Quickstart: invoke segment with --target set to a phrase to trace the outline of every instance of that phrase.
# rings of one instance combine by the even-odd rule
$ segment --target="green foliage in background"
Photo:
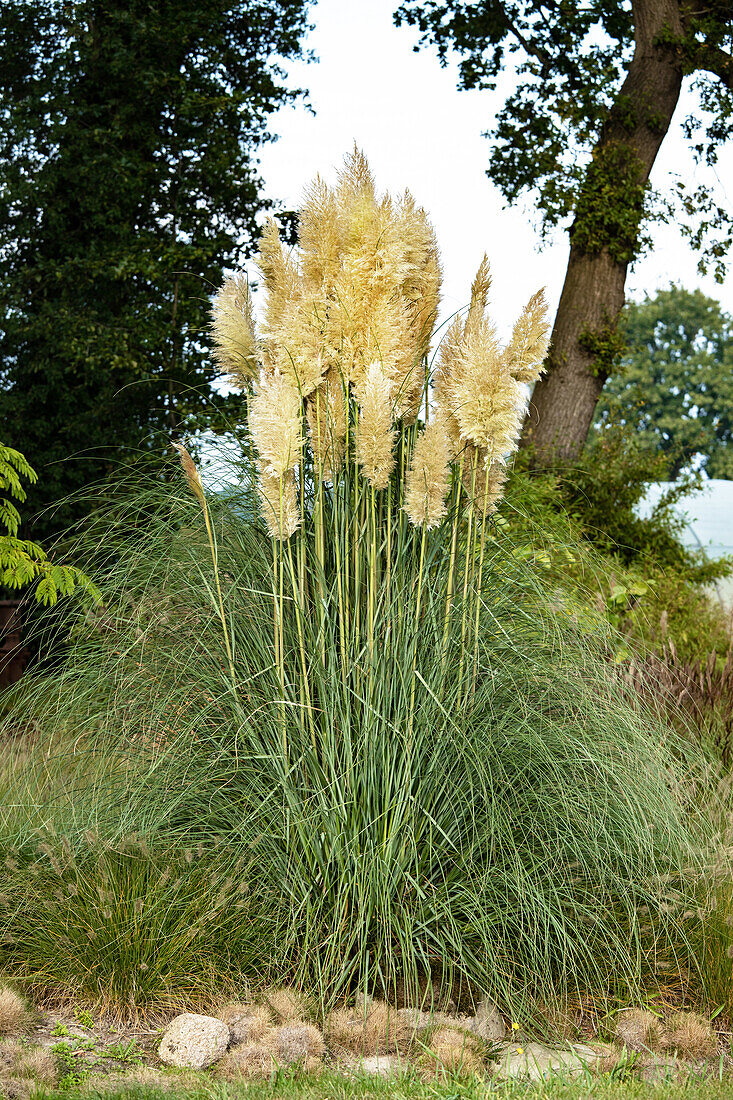
[[[35,582],[35,598],[46,606],[54,605],[59,597],[72,594],[77,587],[81,587],[97,597],[99,592],[84,573],[72,566],[55,564],[48,559],[44,550],[36,543],[18,538],[21,516],[12,499],[22,502],[26,500],[26,491],[20,479],[34,485],[38,476],[21,453],[0,443],[0,495],[0,515],[0,526],[5,528],[7,534],[0,534],[0,588],[19,589]]]
[[[684,476],[665,493],[644,519],[636,512],[650,484],[665,477],[666,459],[661,453],[652,453],[623,430],[609,430],[592,438],[580,463],[556,473],[530,473],[520,461],[509,480],[506,519],[533,547],[533,560],[553,579],[575,593],[581,605],[598,606],[624,640],[616,642],[615,655],[626,661],[637,651],[660,648],[665,641],[672,641],[683,658],[694,661],[705,660],[711,650],[723,657],[730,644],[730,628],[724,611],[707,589],[719,578],[730,574],[733,564],[727,559],[708,560],[701,551],[686,547],[681,540],[683,526],[674,504],[701,484],[697,475]]]
[[[264,200],[257,171],[257,152],[270,137],[267,126],[271,114],[300,93],[286,89],[280,61],[301,57],[300,41],[306,27],[307,0],[77,0],[9,0],[0,7],[0,173],[0,421],[8,444],[23,451],[43,476],[28,495],[28,515],[103,476],[112,460],[151,448],[152,434],[221,425],[224,411],[242,405],[237,397],[224,398],[212,390],[205,335],[210,290],[249,247]],[[68,503],[37,521],[33,537],[43,537],[72,521],[81,506]]]
[[[638,70],[628,82],[636,37],[662,16],[652,3],[634,6],[611,0],[591,5],[546,4],[540,0],[495,0],[479,4],[464,0],[404,0],[394,18],[418,29],[421,45],[434,45],[443,66],[455,51],[459,58],[460,88],[502,90],[493,126],[486,135],[491,139],[488,175],[510,203],[527,194],[535,196],[543,229],[568,225],[572,244],[588,255],[606,253],[619,264],[627,264],[649,245],[648,220],[668,219],[674,207],[677,224],[701,253],[701,265],[711,264],[720,282],[725,272],[725,254],[731,243],[731,212],[711,186],[690,187],[680,180],[673,196],[650,195],[634,138],[643,127],[652,135],[665,133],[669,107],[657,86],[656,115],[646,99],[653,84],[641,90]],[[730,68],[732,25],[725,0],[715,0],[703,10],[693,11],[675,2],[664,9],[669,30],[654,46],[667,46],[669,59],[687,75],[694,74],[700,107],[682,125],[694,159],[714,166],[720,147],[730,135],[733,116]],[[503,85],[499,77],[511,65],[517,78]]]
[[[606,430],[591,437],[583,455],[578,462],[558,472],[537,475],[537,480],[549,487],[556,512],[567,512],[579,523],[583,537],[604,554],[614,555],[625,565],[649,563],[665,569],[673,569],[695,583],[706,583],[730,572],[730,565],[724,560],[714,562],[707,560],[701,552],[685,547],[680,537],[686,523],[674,511],[676,502],[703,486],[699,475],[693,473],[680,477],[663,495],[648,515],[643,517],[637,513],[650,486],[664,479],[668,470],[667,458],[660,452],[651,450],[626,426],[610,427]],[[526,462],[519,461],[518,472],[526,472]]]
[[[657,456],[664,455],[667,467],[660,475],[674,480],[692,460],[711,478],[733,478],[733,333],[733,319],[721,309],[720,304],[698,290],[690,291],[674,285],[625,307],[622,329],[627,345],[620,362],[620,371],[607,380],[597,409],[596,432],[623,424],[635,435],[638,446],[648,449],[650,470],[661,467]]]

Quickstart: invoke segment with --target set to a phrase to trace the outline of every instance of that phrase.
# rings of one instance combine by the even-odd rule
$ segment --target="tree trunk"
[[[678,0],[633,0],[635,48],[628,72],[601,133],[576,204],[569,261],[543,378],[535,386],[523,431],[522,446],[532,448],[534,463],[543,467],[571,462],[578,457],[585,443],[602,388],[622,349],[617,330],[629,264],[638,252],[647,180],[679,99],[682,80],[682,59],[672,40],[682,34]]]

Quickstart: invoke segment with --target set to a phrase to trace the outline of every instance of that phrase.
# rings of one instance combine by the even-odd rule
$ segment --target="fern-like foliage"
[[[12,497],[22,502],[26,499],[26,493],[21,482],[21,477],[33,485],[37,480],[37,474],[19,451],[0,443],[0,494],[0,525],[4,526],[11,536],[17,535],[20,523],[20,515],[18,510],[8,497]]]
[[[70,595],[78,588],[86,592],[96,600],[100,598],[98,590],[91,580],[77,568],[52,562],[41,547],[34,542],[17,538],[21,518],[18,509],[10,498],[23,502],[27,498],[21,479],[32,484],[37,481],[37,474],[20,451],[0,443],[0,527],[4,527],[7,534],[0,534],[0,586],[18,590],[36,581],[35,598],[45,606],[52,606],[60,597]]]

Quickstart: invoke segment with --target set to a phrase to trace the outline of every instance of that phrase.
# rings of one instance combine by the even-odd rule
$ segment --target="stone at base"
[[[162,1061],[173,1066],[197,1069],[204,1069],[219,1060],[226,1052],[230,1037],[229,1028],[221,1021],[212,1017],[189,1013],[185,1013],[176,1017],[168,1026],[161,1041],[158,1053]]]
[[[506,1035],[506,1027],[504,1021],[495,1004],[490,999],[486,998],[479,1004],[475,1014],[468,1024],[471,1031],[486,1042],[493,1043],[503,1041]]]
[[[382,1077],[390,1077],[405,1071],[409,1064],[406,1060],[394,1055],[376,1055],[372,1056],[339,1059],[336,1069],[352,1077],[361,1074]]]
[[[669,1083],[686,1071],[689,1075],[690,1067],[673,1058],[651,1057],[637,1063],[634,1069],[640,1079],[647,1083]]]
[[[501,1079],[518,1078],[527,1078],[531,1080],[540,1080],[554,1076],[573,1076],[581,1073],[587,1068],[594,1068],[599,1060],[599,1053],[592,1048],[584,1045],[576,1045],[569,1049],[553,1049],[538,1043],[529,1043],[523,1046],[510,1045],[496,1064],[495,1076]]]

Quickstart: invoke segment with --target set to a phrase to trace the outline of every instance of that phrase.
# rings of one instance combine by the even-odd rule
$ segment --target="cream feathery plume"
[[[357,149],[347,160],[339,179],[337,194],[344,229],[341,267],[333,288],[332,343],[340,352],[339,359],[350,382],[357,389],[364,384],[367,370],[372,362],[380,362],[386,374],[395,384],[392,391],[396,394],[401,388],[403,371],[399,368],[405,357],[410,365],[415,355],[410,347],[408,304],[401,292],[401,286],[409,271],[398,209],[388,195],[378,200],[366,159]]]
[[[465,326],[465,331],[469,333],[480,326],[484,320],[488,303],[488,295],[492,282],[488,257],[485,253],[472,283],[470,303]]]
[[[259,351],[256,337],[250,289],[245,275],[240,273],[226,278],[213,300],[210,328],[213,338],[213,357],[224,377],[239,388],[244,388],[257,374],[259,367]]]
[[[518,383],[511,375],[494,327],[485,316],[490,280],[488,262],[484,256],[472,287],[471,302],[464,327],[456,319],[442,342],[435,387],[436,399],[446,418],[449,434],[455,450],[455,427],[462,442],[470,442],[487,452],[489,462],[502,457],[514,449],[520,431],[523,396]]]
[[[281,373],[262,376],[250,404],[249,427],[264,471],[280,480],[300,462],[303,444],[300,396],[292,381]]]
[[[259,460],[257,464],[258,474],[257,486],[261,510],[271,536],[280,540],[288,540],[301,524],[297,500],[295,477],[291,470],[283,479],[270,473]]]
[[[460,374],[451,384],[452,410],[458,423],[461,437],[487,452],[490,462],[514,450],[520,432],[523,395],[516,380],[510,374],[493,326],[485,321],[467,334],[464,346]]]
[[[415,443],[406,482],[404,509],[412,523],[429,529],[438,525],[447,513],[446,500],[450,482],[450,458],[448,438],[442,418],[430,422]]]
[[[484,517],[494,513],[503,494],[503,488],[507,477],[505,465],[498,461],[490,461],[486,451],[468,443],[465,448],[462,466],[462,482],[476,511]]]
[[[271,217],[267,222],[259,241],[259,248],[256,260],[262,275],[267,294],[264,316],[262,349],[264,364],[269,371],[275,370],[276,350],[278,345],[283,314],[289,302],[298,296],[300,288],[300,274],[291,255],[285,255],[277,224]]]
[[[546,355],[549,342],[550,325],[547,319],[547,306],[543,288],[532,296],[523,310],[514,327],[511,340],[505,352],[510,372],[519,382],[529,384],[535,382],[544,371],[543,362]]]
[[[328,343],[328,320],[329,302],[322,290],[301,289],[286,303],[281,314],[276,345],[272,353],[276,370],[290,378],[303,398],[311,394],[321,382],[327,365],[333,359],[334,353]]]
[[[307,286],[313,290],[322,291],[327,294],[332,290],[340,267],[344,233],[343,214],[334,191],[319,176],[318,175],[306,191],[300,212],[298,237],[303,277]]]
[[[375,198],[375,182],[366,157],[355,143],[352,152],[344,158],[344,167],[338,175],[337,196],[342,207],[348,208],[357,197]]]
[[[453,390],[462,370],[463,364],[464,330],[464,320],[457,314],[440,342],[437,366],[433,376],[433,400],[445,426],[449,444],[451,460],[455,460],[462,450],[464,442],[461,438],[460,427],[454,411],[455,399]]]
[[[435,234],[424,210],[416,205],[411,193],[405,192],[396,210],[403,251],[403,274],[399,289],[399,299],[404,305],[404,318],[400,349],[394,365],[395,418],[403,420],[407,424],[413,423],[418,413],[425,389],[424,359],[428,352],[438,313],[441,281],[442,276]]]
[[[380,364],[374,361],[369,367],[362,385],[356,393],[360,411],[356,445],[357,459],[364,475],[373,487],[379,491],[387,486],[394,464],[393,448],[396,434],[392,425],[392,401],[389,382]]]
[[[308,425],[308,433],[317,475],[325,480],[333,480],[335,473],[343,461],[347,426],[347,409],[348,391],[334,367],[330,369],[322,385],[306,400],[306,414]]]

